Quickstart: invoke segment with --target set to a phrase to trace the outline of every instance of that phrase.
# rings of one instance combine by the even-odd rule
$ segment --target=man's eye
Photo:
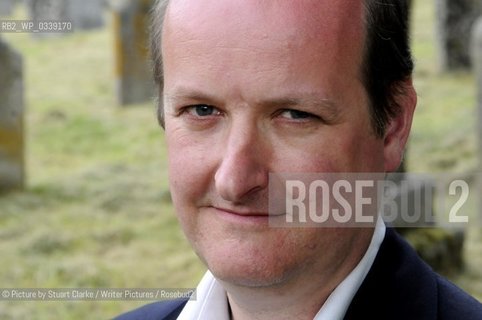
[[[189,113],[195,116],[202,117],[210,116],[219,114],[219,112],[215,107],[208,105],[200,104],[202,105],[196,105],[188,107],[187,110]]]
[[[316,118],[317,117],[310,113],[297,110],[287,109],[288,110],[284,110],[281,114],[281,116],[285,118],[297,120],[302,119]]]

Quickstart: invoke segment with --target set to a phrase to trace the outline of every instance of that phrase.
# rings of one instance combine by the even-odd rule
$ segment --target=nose
[[[269,176],[269,148],[256,126],[243,124],[237,125],[233,124],[229,130],[221,157],[220,163],[215,174],[215,186],[218,193],[224,200],[236,203],[241,203],[247,197],[257,192],[267,188]]]

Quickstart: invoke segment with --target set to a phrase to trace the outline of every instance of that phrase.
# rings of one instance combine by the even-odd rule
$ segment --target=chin
[[[233,269],[229,270],[219,270],[215,268],[210,268],[210,270],[217,279],[225,283],[236,286],[240,287],[259,288],[270,288],[279,286],[286,282],[289,277],[283,272],[267,272],[267,270],[262,270],[264,271],[254,273],[250,270],[238,270],[234,271]]]
[[[237,256],[227,253],[219,253],[215,255],[208,255],[200,258],[207,267],[218,280],[232,285],[244,287],[276,287],[288,281],[292,276],[298,272],[299,265],[292,263],[284,257],[266,255],[266,252],[258,254],[252,251],[244,251],[236,249]],[[228,250],[231,254],[234,250]],[[278,263],[283,260],[283,264]]]

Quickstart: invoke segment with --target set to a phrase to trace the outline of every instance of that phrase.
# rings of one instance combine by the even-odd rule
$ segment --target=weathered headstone
[[[148,35],[148,30],[149,12],[153,2],[152,0],[133,0],[131,1],[118,3],[113,9],[114,34],[115,44],[115,64],[116,90],[117,100],[120,105],[126,105],[148,101],[154,96],[154,87],[149,62]]]
[[[24,110],[23,91],[22,58],[19,53],[12,50],[0,37],[0,139],[0,191],[13,189],[22,188],[24,184],[24,145],[23,112]]]
[[[31,20],[38,21],[68,21],[66,2],[63,0],[26,0],[26,3],[29,14]],[[33,34],[33,36],[39,38],[58,36],[64,34],[59,32],[38,32]]]
[[[15,1],[13,0],[0,0],[0,16],[10,16],[13,12]]]
[[[450,71],[460,69],[469,69],[471,64],[470,53],[470,31],[475,20],[481,12],[481,5],[480,0],[436,0],[437,37],[440,68],[443,71]]]
[[[68,0],[68,12],[70,19],[72,22],[75,30],[87,30],[92,29],[99,28],[104,26],[103,14],[103,10],[104,4],[103,0]]]
[[[478,107],[478,120],[479,154],[480,168],[482,173],[482,16],[477,19],[477,20],[472,31],[472,53],[473,69],[474,69],[477,81]]]
[[[37,21],[45,21],[47,20],[71,22],[74,30],[84,30],[102,27],[104,25],[103,16],[103,0],[97,0],[27,0],[27,4],[31,19]]]
[[[65,0],[27,0],[27,4],[30,16],[31,19],[36,21],[55,20],[67,20],[67,8]]]
[[[473,28],[472,32],[471,45],[471,53],[474,71],[476,76],[477,96],[477,102],[478,126],[477,124],[478,132],[478,149],[479,173],[482,173],[482,15],[476,21]],[[477,183],[479,188],[479,194],[482,194],[482,174],[479,174]],[[482,218],[482,200],[480,200],[480,206],[479,210],[480,218]]]

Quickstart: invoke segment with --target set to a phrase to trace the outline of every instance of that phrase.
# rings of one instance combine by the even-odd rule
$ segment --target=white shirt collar
[[[314,320],[330,320],[343,319],[350,304],[353,298],[372,266],[381,244],[385,236],[386,227],[381,217],[379,215],[376,225],[370,244],[365,254],[356,267],[352,271],[335,289],[326,300],[324,304],[315,317]]]
[[[210,271],[207,271],[203,277],[196,290],[196,300],[189,300],[177,319],[180,320],[202,320],[207,319],[226,320],[230,319],[228,308],[228,304],[226,291],[218,281],[214,277]]]
[[[343,319],[348,308],[353,298],[371,267],[374,261],[385,235],[386,228],[383,220],[379,217],[369,246],[365,254],[358,264],[352,271],[335,289],[330,295],[313,320],[334,320]],[[180,320],[204,320],[208,319],[225,320],[230,320],[226,292],[220,283],[214,277],[208,270],[198,285],[196,292],[196,300],[189,300],[177,319]]]

